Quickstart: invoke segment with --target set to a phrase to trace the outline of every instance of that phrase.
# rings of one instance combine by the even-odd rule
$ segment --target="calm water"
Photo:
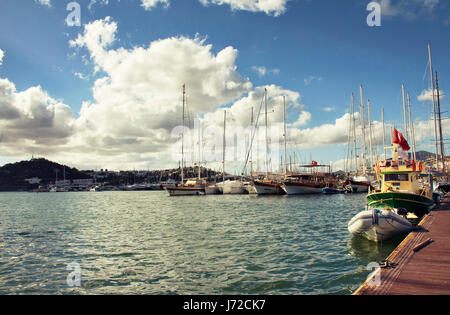
[[[0,193],[0,294],[351,294],[365,279],[370,272],[365,269],[369,262],[383,260],[398,244],[400,239],[378,245],[361,238],[352,237],[347,230],[347,222],[364,207],[364,195],[305,196],[291,197],[284,196],[264,197],[244,195],[238,196],[168,197],[165,192],[100,192],[92,193]],[[70,263],[80,264],[81,287],[68,287],[67,279],[72,270],[66,269]]]

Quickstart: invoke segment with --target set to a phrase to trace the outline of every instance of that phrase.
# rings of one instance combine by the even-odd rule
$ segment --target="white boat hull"
[[[258,193],[254,185],[250,184],[245,184],[247,185],[244,185],[245,190],[249,193],[247,194],[256,194]]]
[[[226,181],[223,185],[223,194],[243,194],[245,193],[244,184],[240,181]]]
[[[362,211],[350,220],[348,227],[349,232],[354,235],[361,235],[372,241],[377,242],[383,241],[397,235],[407,233],[412,230],[412,225],[408,220],[391,210],[372,209],[370,210]]]

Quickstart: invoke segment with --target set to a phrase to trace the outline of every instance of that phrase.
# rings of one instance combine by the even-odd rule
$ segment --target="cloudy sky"
[[[195,117],[202,121],[204,151],[214,151],[205,165],[216,168],[220,166],[224,110],[227,111],[227,148],[230,172],[238,172],[245,154],[246,135],[253,111],[260,126],[264,125],[264,108],[260,111],[265,89],[267,89],[272,164],[279,165],[279,146],[283,133],[283,96],[286,100],[289,155],[305,163],[312,159],[324,163],[340,161],[346,156],[346,151],[351,93],[355,93],[355,106],[359,112],[359,85],[363,84],[365,104],[370,98],[375,142],[382,144],[381,109],[385,110],[387,130],[394,126],[403,132],[402,82],[410,94],[418,150],[434,151],[430,80],[427,45],[431,42],[434,68],[439,72],[441,93],[450,90],[450,4],[442,0],[381,0],[381,27],[368,27],[366,20],[370,12],[366,10],[369,1],[293,0],[79,0],[80,25],[73,25],[77,5],[66,8],[70,1],[42,0],[1,0],[0,9],[0,165],[37,156],[82,168],[137,169],[155,169],[178,166],[179,135],[176,131],[182,120],[182,86],[186,83],[187,119],[193,127]],[[263,131],[260,141],[253,142],[260,152],[260,164],[265,158],[265,139]],[[441,99],[442,112],[448,111],[446,96]],[[448,133],[450,125],[445,119],[443,132]],[[199,144],[187,138],[190,149]]]

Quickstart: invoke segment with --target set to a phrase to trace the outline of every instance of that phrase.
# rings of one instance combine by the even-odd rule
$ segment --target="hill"
[[[7,191],[26,190],[30,189],[32,185],[29,184],[24,180],[36,177],[41,179],[41,184],[47,184],[56,180],[56,169],[58,173],[58,180],[62,180],[65,172],[65,179],[87,179],[91,177],[87,174],[76,169],[41,158],[39,159],[32,159],[27,161],[23,161],[15,163],[7,164],[0,168],[0,191]]]

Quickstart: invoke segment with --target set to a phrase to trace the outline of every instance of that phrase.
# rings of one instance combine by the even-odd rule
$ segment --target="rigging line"
[[[250,143],[249,148],[246,155],[246,159],[244,165],[242,173],[244,173],[245,170],[247,166],[249,158],[252,148],[254,140],[259,123],[259,119],[263,105],[264,105],[264,96],[263,95],[260,106],[256,119],[254,127],[252,130],[253,134],[252,134]]]

